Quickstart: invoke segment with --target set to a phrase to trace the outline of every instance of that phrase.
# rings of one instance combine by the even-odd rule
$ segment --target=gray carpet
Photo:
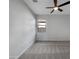
[[[68,42],[38,42],[36,43],[23,54],[19,59],[70,59],[70,43]]]

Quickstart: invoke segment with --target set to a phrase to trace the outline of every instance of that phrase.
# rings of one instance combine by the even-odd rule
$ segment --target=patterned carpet
[[[68,42],[38,42],[36,43],[23,54],[19,59],[70,59],[70,43]]]

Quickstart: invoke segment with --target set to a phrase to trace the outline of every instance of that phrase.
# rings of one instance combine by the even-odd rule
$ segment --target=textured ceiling
[[[55,6],[54,5],[53,0],[38,0],[38,2],[33,2],[33,0],[24,0],[25,2],[35,14],[40,15],[46,15],[50,14],[50,13],[52,9],[46,9],[45,7]],[[67,5],[60,8],[63,9],[63,12],[59,12],[58,10],[55,11],[51,14],[70,14],[70,4]],[[70,1],[68,0],[58,0],[58,5],[59,5],[65,2]]]

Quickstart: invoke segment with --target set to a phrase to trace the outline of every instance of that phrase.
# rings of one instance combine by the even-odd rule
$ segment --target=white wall
[[[9,47],[10,56],[10,59],[14,59],[18,57],[28,48],[32,45],[35,39],[35,19],[31,13],[28,9],[26,5],[23,1],[24,0],[11,0],[9,1],[10,5],[10,11],[9,9],[10,13],[9,16],[10,14],[9,18],[10,17],[9,19],[10,23],[9,22],[10,27],[10,31],[9,29],[10,32],[10,36],[9,43],[10,46]]]
[[[70,17],[71,16],[67,15],[61,14],[63,15],[52,15],[48,16],[50,15],[42,16],[44,15],[36,17],[39,18],[37,19],[42,18],[46,20],[47,20],[47,29],[45,30],[48,30],[44,33],[38,33],[37,37],[38,36],[37,38],[40,40],[47,41],[69,41],[70,39]]]

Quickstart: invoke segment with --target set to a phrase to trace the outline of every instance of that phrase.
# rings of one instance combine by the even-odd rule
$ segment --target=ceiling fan
[[[57,10],[61,12],[63,11],[60,7],[70,4],[70,1],[68,1],[59,5],[57,5],[57,0],[54,0],[54,7],[45,7],[48,9],[54,9],[49,13],[53,13],[55,9],[56,10]]]

